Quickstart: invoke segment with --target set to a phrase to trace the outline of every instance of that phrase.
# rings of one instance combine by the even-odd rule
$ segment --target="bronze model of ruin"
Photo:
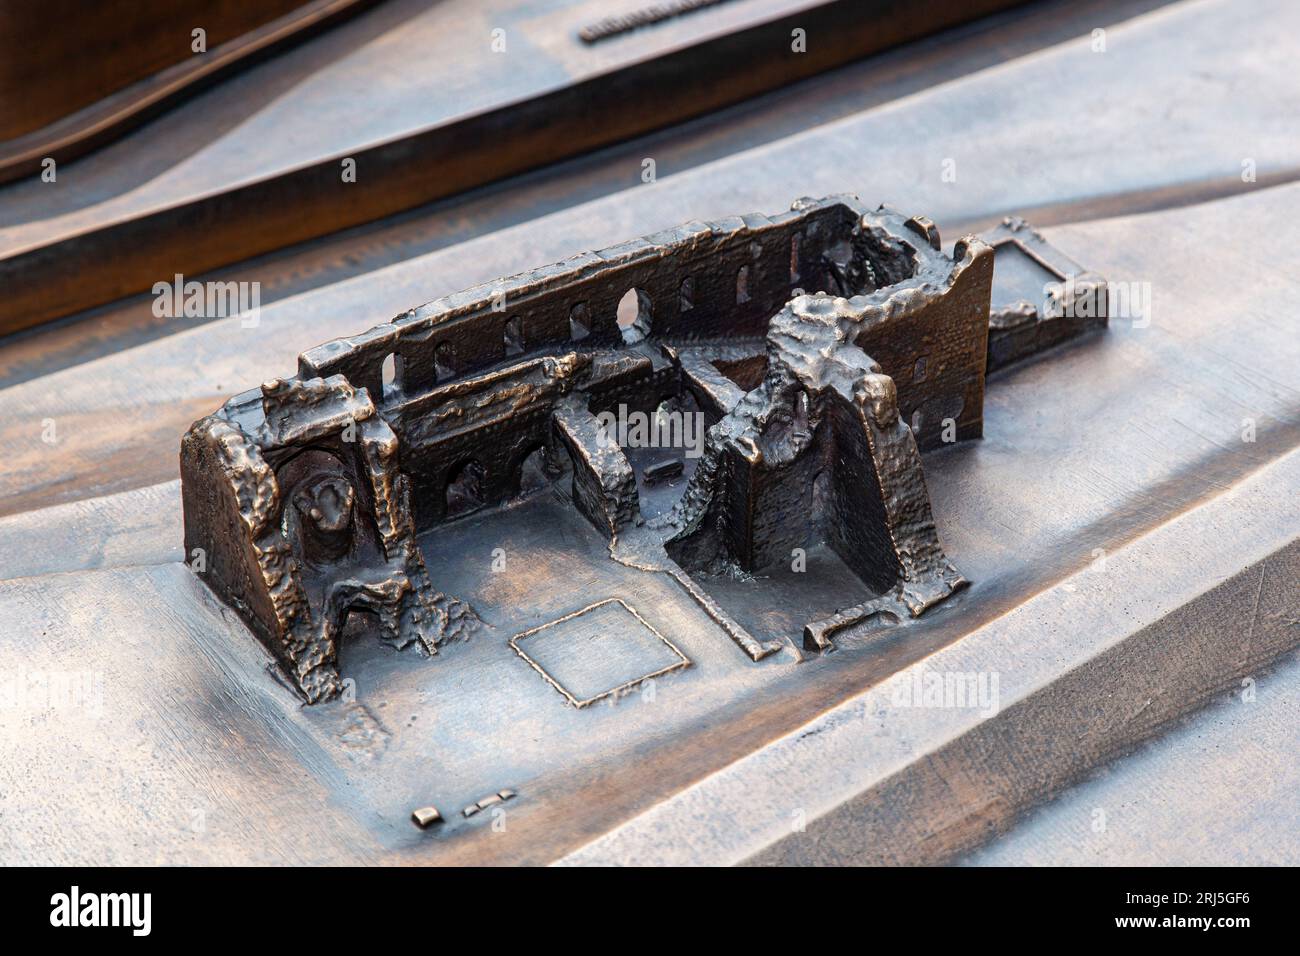
[[[676,581],[755,662],[783,646],[777,636],[750,633],[710,593],[719,579],[762,578],[814,545],[827,545],[861,583],[868,597],[822,606],[797,636],[808,653],[831,649],[836,631],[881,617],[897,623],[922,614],[968,584],[945,555],[925,484],[923,453],[981,437],[987,373],[1107,323],[1105,283],[1061,256],[1020,220],[943,250],[935,223],[840,196],[796,202],[787,214],[696,222],[439,299],[353,337],[328,342],[300,354],[297,375],[242,393],[190,428],[181,450],[186,553],[203,555],[202,579],[265,642],[309,702],[339,694],[338,648],[345,635],[370,631],[398,648],[414,645],[428,653],[477,629],[477,614],[425,569],[446,523],[538,493],[562,494],[609,542],[609,559]],[[700,415],[705,426],[702,453],[625,447],[610,439],[608,416]],[[995,301],[994,247],[1010,243],[1056,280],[1039,301]]]

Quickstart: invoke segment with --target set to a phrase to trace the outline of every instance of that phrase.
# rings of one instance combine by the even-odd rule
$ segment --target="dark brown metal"
[[[95,5],[57,0],[52,4],[7,4],[0,8],[0,183],[41,172],[44,160],[67,161],[122,135],[168,107],[232,72],[374,5],[378,0],[271,0],[217,3],[200,0],[140,0],[128,5]],[[195,50],[192,30],[203,29],[203,46]],[[80,68],[66,68],[74,57]]]
[[[181,447],[187,553],[204,556],[203,578],[279,657],[309,702],[340,692],[337,652],[346,629],[367,626],[399,649],[417,643],[427,652],[475,627],[474,612],[430,582],[417,539],[464,513],[505,503],[564,477],[572,506],[607,537],[614,561],[673,577],[751,658],[758,661],[782,645],[753,636],[710,597],[711,580],[764,573],[825,542],[874,597],[845,610],[827,606],[805,629],[806,650],[827,649],[834,631],[876,615],[913,618],[966,584],[940,546],[922,473],[920,451],[981,436],[995,251],[986,241],[968,236],[945,254],[935,224],[842,197],[798,201],[788,213],[691,224],[441,299],[354,338],[332,341],[300,355],[298,376],[243,393],[191,428]],[[1064,313],[1101,314],[1079,324],[1051,314],[1037,323],[1047,332],[1015,339],[1015,358],[1105,321],[1105,308],[1077,308],[1102,286],[1092,277],[1065,301]],[[626,434],[625,422],[679,416],[670,454],[634,467],[637,449],[664,443]],[[520,646],[511,645],[576,706],[627,688],[575,696]],[[1041,252],[1046,243],[1014,223],[998,241],[1012,244],[1022,229]],[[704,437],[691,454],[685,415]],[[689,663],[680,656],[636,683]],[[658,485],[676,471],[681,487]]]

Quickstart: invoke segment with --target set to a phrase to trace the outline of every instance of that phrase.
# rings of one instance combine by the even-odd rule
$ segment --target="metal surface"
[[[12,242],[0,247],[0,282],[10,291],[0,334],[22,329],[148,289],[163,276],[198,273],[373,220],[722,107],[884,49],[1016,4],[1024,0],[933,0],[917,10],[884,0],[756,0],[697,13],[685,23],[668,22],[592,49],[575,32],[589,12],[608,9],[605,3],[456,0],[434,4],[401,1],[363,14],[331,35],[251,74],[238,98],[225,92],[226,116],[215,122],[202,101],[191,104],[202,119],[186,129],[203,147],[224,123],[249,123],[247,102],[310,80],[321,53],[351,40],[382,48],[376,53],[338,57],[344,96],[322,97],[309,87],[288,106],[275,101],[262,114],[263,138],[235,136],[214,146],[212,159],[194,172],[131,197],[142,164],[101,157],[83,176],[65,168],[57,201],[63,215],[49,215],[50,184],[32,179],[13,188],[13,209],[37,203],[39,222],[19,223]],[[394,68],[407,57],[434,68]],[[175,156],[176,145],[167,143],[163,156]]]
[[[428,652],[474,623],[472,611],[431,586],[415,538],[462,513],[520,498],[530,457],[538,455],[543,489],[565,473],[573,506],[610,540],[612,557],[630,566],[667,571],[695,596],[700,588],[686,575],[751,576],[825,545],[878,594],[856,619],[883,613],[916,615],[966,583],[941,553],[924,487],[918,448],[980,434],[993,250],[977,240],[962,240],[950,261],[940,253],[936,227],[841,199],[798,203],[788,215],[687,226],[455,295],[352,339],[330,342],[300,356],[300,375],[240,396],[191,428],[181,448],[189,565],[263,637],[310,702],[339,694],[338,649],[354,614],[373,622],[398,650],[418,640]],[[697,459],[675,502],[647,523],[629,451],[659,445]],[[783,645],[754,637],[701,594],[701,605],[757,661]],[[629,418],[667,422],[674,415],[681,425],[665,437],[624,434]],[[686,448],[684,437],[708,428],[701,447]],[[829,629],[821,628],[809,647],[829,647]],[[800,294],[800,282],[839,293]]]
[[[265,305],[255,328],[234,317],[200,323],[169,321],[169,336],[96,359],[93,376],[71,368],[0,391],[0,439],[9,451],[8,467],[0,477],[0,514],[161,483],[178,477],[176,439],[191,424],[241,388],[293,372],[302,344],[342,336],[458,289],[696,218],[717,219],[740,210],[782,208],[794,196],[865,190],[863,172],[868,171],[873,197],[923,211],[953,234],[993,227],[1006,215],[1021,214],[1041,226],[1266,189],[1300,166],[1300,144],[1282,118],[1300,112],[1300,91],[1288,80],[1284,59],[1269,55],[1248,22],[1265,18],[1291,25],[1300,12],[1286,3],[1260,2],[1257,17],[1243,19],[1231,3],[1180,4],[1108,29],[1110,49],[1099,55],[1081,38],[874,109],[661,179],[527,220]],[[1081,155],[1065,150],[1039,131],[1070,116]],[[30,422],[47,418],[71,422],[55,455]],[[1239,142],[1251,142],[1258,180],[1242,182]],[[1189,79],[1166,68],[1195,57],[1197,74]],[[943,158],[959,159],[956,183],[943,181]],[[1145,114],[1160,109],[1168,118],[1153,128]],[[901,138],[899,128],[928,130],[924,137]],[[639,176],[640,151],[634,151],[628,169]],[[1255,65],[1246,75],[1238,67],[1243,56]],[[151,371],[143,380],[135,371],[143,360]],[[1000,104],[995,114],[981,110],[986,101]],[[229,278],[256,279],[260,269]],[[84,334],[97,338],[97,321]]]
[[[93,619],[95,641],[77,641],[77,667],[104,674],[106,718],[59,719],[39,741],[19,733],[15,762],[35,774],[6,788],[10,809],[32,821],[13,858],[34,860],[52,852],[40,793],[83,789],[65,775],[81,748],[143,749],[126,767],[152,779],[149,817],[115,802],[95,818],[58,818],[64,859],[102,858],[93,834],[111,826],[156,859],[307,859],[547,860],[813,718],[827,705],[962,639],[1022,604],[1024,642],[1008,646],[995,627],[987,640],[1022,661],[1002,671],[1006,695],[1013,674],[1051,683],[1060,659],[1041,643],[1046,634],[1087,636],[1097,627],[1054,632],[1027,601],[1042,589],[1070,620],[1093,620],[1106,607],[1120,633],[1143,620],[1126,610],[1125,583],[1134,580],[1152,614],[1174,609],[1233,567],[1246,567],[1295,532],[1290,518],[1245,506],[1241,514],[1140,553],[1131,571],[1117,557],[1125,542],[1188,512],[1296,444],[1296,343],[1269,307],[1281,300],[1269,282],[1246,282],[1253,294],[1228,306],[1202,284],[1178,281],[1204,268],[1219,248],[1203,240],[1236,223],[1238,269],[1259,268],[1269,243],[1289,237],[1246,226],[1296,193],[1293,188],[1185,212],[1079,226],[1053,239],[1111,275],[1150,274],[1170,296],[1145,330],[1114,324],[1108,336],[1063,357],[1065,375],[1041,359],[990,381],[982,443],[931,454],[925,468],[948,552],[974,584],[950,610],[912,630],[906,642],[866,642],[799,665],[784,654],[754,666],[677,593],[620,571],[591,525],[541,497],[504,514],[516,533],[504,574],[482,574],[492,559],[486,515],[452,523],[439,551],[459,558],[430,562],[430,575],[467,599],[503,637],[459,646],[457,667],[418,663],[363,641],[343,663],[355,678],[356,700],[299,709],[244,630],[180,564],[49,576],[4,584],[7,669],[59,669],[67,638]],[[612,707],[571,708],[504,640],[523,617],[541,622],[619,592],[692,660],[693,666],[657,683],[653,702],[636,695]],[[1247,670],[1297,639],[1284,568],[1281,573],[1243,580],[1246,621],[1262,587],[1264,620],[1235,630],[1259,636],[1239,662]],[[505,785],[520,792],[504,834],[463,821],[437,830],[438,839],[419,841],[407,817],[428,799],[466,805]],[[1166,685],[1166,705],[1142,709],[1146,723],[1130,721],[1147,698],[1118,697],[1115,726],[1130,741],[1223,684],[1234,671],[1211,668]],[[1260,419],[1259,442],[1240,445],[1240,407],[1224,409],[1220,383],[1247,363],[1258,384],[1235,394]],[[1143,385],[1157,366],[1185,383],[1177,403],[1150,403]],[[1231,540],[1235,547],[1196,551],[1210,564],[1189,566],[1185,584],[1166,562],[1205,540]],[[1170,662],[1213,661],[1164,634],[1146,645]],[[206,837],[183,847],[174,839],[191,805],[207,809]],[[982,800],[954,802],[945,788],[950,813],[981,820]],[[1090,580],[1104,603],[1081,606],[1069,588]],[[1105,573],[1088,577],[1096,547],[1112,555]],[[222,740],[238,740],[239,761],[223,767]],[[904,709],[895,714],[932,719],[972,714]],[[327,794],[329,813],[295,819]],[[1125,508],[1107,507],[1115,488],[1130,488]],[[1108,751],[1076,750],[1075,770]],[[1174,238],[1164,247],[1137,241],[1154,231]],[[895,772],[909,761],[907,748],[884,764]],[[704,827],[682,845],[707,850]],[[113,859],[141,858],[124,843]],[[172,728],[160,737],[142,730],[159,723]],[[1049,789],[1069,780],[1065,773],[1041,782]],[[709,802],[733,819],[732,802]],[[1178,425],[1199,413],[1197,432]],[[1061,732],[1038,724],[1046,742]],[[148,649],[149,669],[135,662]]]
[[[1283,255],[1300,241],[1300,189],[1292,185],[1294,89],[1275,55],[1296,10],[1287,4],[1180,3],[1107,31],[1108,53],[1093,53],[1086,37],[825,126],[264,308],[259,327],[222,319],[0,391],[0,431],[9,455],[0,532],[0,670],[2,674],[0,812],[5,862],[932,862],[957,858],[1088,773],[1300,644],[1296,588],[1300,359],[1294,304],[1300,291]],[[430,580],[473,607],[482,628],[429,661],[372,640],[344,640],[338,666],[351,680],[336,698],[305,707],[242,620],[183,565],[176,441],[187,425],[248,384],[291,375],[302,345],[345,335],[460,287],[675,224],[854,188],[965,229],[988,229],[1009,213],[1049,222],[1044,239],[1122,288],[1150,284],[1145,310],[1110,314],[1109,332],[998,371],[985,381],[982,438],[921,455],[935,527],[948,558],[972,584],[903,627],[848,629],[815,655],[795,641],[756,662],[677,581],[610,560],[610,540],[566,500],[545,492],[439,524],[417,538]],[[810,606],[836,607],[854,579],[814,547],[804,577],[711,581],[715,603],[751,635],[800,635]],[[999,247],[991,297],[1014,356],[1029,315],[1052,315],[1051,280]],[[911,706],[928,673],[986,677],[978,707]],[[1284,848],[1287,801],[1275,798],[1250,819]],[[657,508],[686,474],[639,488],[642,508]],[[1001,295],[1003,262],[1032,283]],[[411,814],[433,806],[445,820],[422,829]],[[1227,834],[1216,860],[1250,851]],[[691,663],[638,681],[675,663],[660,637]],[[943,159],[956,159],[957,182],[942,180]],[[1265,39],[1249,20],[1280,25]],[[1104,219],[1108,210],[1158,210]]]
[[[8,4],[0,24],[0,118],[0,182],[44,174],[131,129],[205,85],[355,13],[377,0],[329,0],[215,4],[199,0],[135,3],[129,11],[114,8],[88,9],[81,3]],[[78,68],[68,69],[68,60],[75,57]]]
[[[922,474],[920,451],[981,436],[986,371],[1106,324],[1106,284],[1065,259],[1021,221],[1004,223],[990,244],[968,236],[946,257],[935,223],[838,198],[797,202],[788,214],[684,226],[450,296],[349,339],[334,340],[300,355],[298,376],[239,395],[186,433],[181,460],[188,564],[264,641],[310,703],[340,694],[339,647],[376,633],[398,650],[418,642],[429,654],[475,627],[474,611],[430,582],[416,537],[436,550],[439,526],[466,513],[514,502],[535,490],[561,493],[608,541],[614,561],[674,578],[755,662],[782,649],[790,635],[753,636],[711,598],[712,580],[760,582],[785,567],[805,574],[808,549],[844,564],[840,576],[859,580],[831,606],[806,608],[805,650],[828,650],[833,636],[862,622],[914,618],[967,584],[942,552]],[[671,498],[642,507],[645,471],[628,460],[636,448],[658,448],[683,457],[683,479]],[[689,660],[666,640],[680,661],[578,699],[521,648],[511,645],[576,707],[661,676]],[[1028,256],[1054,284],[1043,316],[1016,296],[1040,293],[1017,260]],[[997,285],[1017,305],[991,308],[995,254],[1017,272]],[[524,475],[534,458],[540,481],[532,488]]]

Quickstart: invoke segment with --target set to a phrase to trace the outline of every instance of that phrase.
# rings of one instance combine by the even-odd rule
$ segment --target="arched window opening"
[[[694,287],[693,278],[689,276],[683,279],[680,287],[679,306],[681,312],[687,312],[694,308]]]
[[[437,381],[441,381],[455,377],[457,370],[454,346],[449,342],[442,342],[435,348],[435,372]]]
[[[482,507],[485,502],[486,469],[478,460],[470,459],[462,464],[450,474],[446,490],[446,500],[445,517],[449,519],[470,513]]]
[[[547,466],[545,447],[540,445],[530,452],[523,460],[519,468],[518,485],[518,493],[520,497],[532,494],[549,487],[557,476],[548,471]]]
[[[523,325],[521,316],[513,316],[506,323],[504,335],[504,347],[506,356],[512,356],[522,354],[524,350]]]
[[[389,353],[385,358],[381,366],[382,389],[382,399],[387,400],[400,396],[402,389],[402,379],[403,365],[401,357],[395,353]]]
[[[572,307],[569,320],[571,340],[579,341],[590,335],[591,327],[588,305],[584,302],[579,302]]]
[[[628,290],[619,302],[617,308],[617,323],[625,344],[635,344],[645,339],[650,332],[651,324],[652,301],[646,292],[634,288]]]

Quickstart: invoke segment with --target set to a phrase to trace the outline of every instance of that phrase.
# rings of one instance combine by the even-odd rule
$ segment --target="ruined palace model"
[[[182,472],[187,554],[202,556],[201,578],[246,620],[313,702],[340,690],[336,651],[346,629],[362,625],[399,647],[417,642],[427,652],[476,625],[473,611],[430,580],[420,549],[437,548],[439,524],[517,497],[528,468],[566,493],[577,510],[610,540],[610,559],[674,577],[755,661],[782,645],[753,637],[712,600],[701,582],[716,574],[760,575],[801,548],[825,541],[877,598],[851,608],[827,607],[802,635],[808,650],[827,648],[833,632],[879,613],[916,616],[967,583],[942,552],[926,490],[920,452],[981,435],[986,369],[1106,322],[1099,282],[1048,262],[1044,243],[1022,224],[1009,223],[997,234],[1072,284],[1043,308],[1021,301],[994,310],[994,339],[989,332],[995,249],[979,237],[963,239],[946,255],[934,223],[838,198],[799,202],[785,215],[695,223],[441,299],[350,339],[335,340],[301,354],[297,375],[240,395],[192,427],[182,443]],[[702,452],[666,508],[643,507],[661,464],[640,473],[599,417],[614,410],[653,413],[686,408],[707,424]]]

